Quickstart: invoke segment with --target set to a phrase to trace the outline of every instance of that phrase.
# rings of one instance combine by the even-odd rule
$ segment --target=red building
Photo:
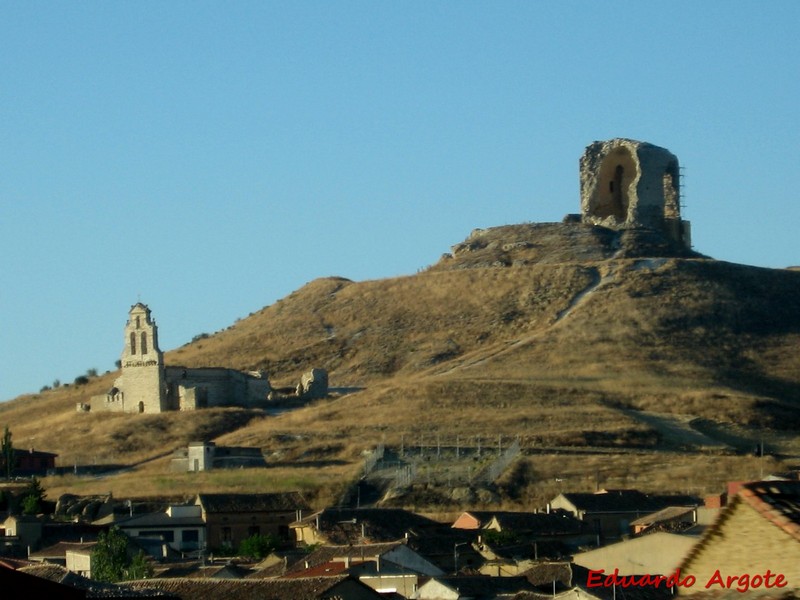
[[[53,453],[38,451],[33,449],[27,450],[22,450],[14,448],[14,467],[12,471],[13,475],[20,476],[29,476],[33,475],[42,476],[46,475],[49,470],[55,469],[55,460],[58,455]]]

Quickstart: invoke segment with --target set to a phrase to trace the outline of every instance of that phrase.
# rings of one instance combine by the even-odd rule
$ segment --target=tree
[[[494,530],[486,530],[483,534],[485,542],[489,545],[495,547],[500,547],[512,545],[520,543],[521,539],[518,533],[510,530],[504,530],[500,531]]]
[[[114,526],[104,533],[100,533],[97,543],[92,552],[92,578],[98,581],[113,582],[134,579],[141,579],[152,577],[153,569],[144,552],[140,550],[132,559],[128,553],[129,542],[128,538],[118,527]]]
[[[42,504],[45,497],[45,493],[40,481],[37,477],[33,476],[28,486],[23,494],[22,509],[24,515],[34,515],[40,513],[42,510]]]
[[[129,580],[136,580],[150,578],[153,576],[153,568],[151,564],[148,560],[143,550],[140,550],[133,558],[128,566],[125,570],[125,574],[124,579]]]
[[[241,556],[257,559],[261,559],[265,557],[278,547],[280,542],[277,537],[269,534],[265,535],[258,534],[254,534],[242,541],[239,547],[238,554]]]
[[[114,582],[123,580],[130,562],[127,550],[128,546],[128,537],[117,527],[113,527],[107,532],[100,532],[98,540],[92,552],[92,578],[99,581]]]
[[[2,467],[6,479],[10,479],[12,475],[15,466],[14,461],[14,450],[12,440],[12,434],[7,424],[4,430],[2,441],[0,444],[0,461],[2,461]]]

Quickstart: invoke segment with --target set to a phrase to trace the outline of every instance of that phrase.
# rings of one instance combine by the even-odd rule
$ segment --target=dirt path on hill
[[[693,428],[691,423],[697,418],[691,415],[683,415],[668,413],[659,413],[648,411],[638,411],[630,409],[619,409],[622,413],[651,427],[661,434],[663,443],[681,448],[692,447],[706,449],[732,449],[730,445],[718,439],[713,438]]]
[[[557,326],[570,316],[574,311],[584,304],[599,290],[614,281],[620,265],[614,263],[605,274],[601,273],[600,268],[592,267],[592,280],[581,290],[574,295],[565,308],[558,312],[554,320],[544,328],[518,339],[495,344],[487,348],[481,349],[453,360],[440,368],[434,367],[423,374],[428,375],[443,375],[456,371],[474,367],[513,351],[519,347],[537,341],[550,330]]]

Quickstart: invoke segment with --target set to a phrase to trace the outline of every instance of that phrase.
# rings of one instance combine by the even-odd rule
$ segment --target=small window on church
[[[136,318],[136,328],[139,329],[140,327],[140,318],[138,315]]]
[[[130,335],[130,351],[131,355],[136,354],[136,334],[132,332]]]
[[[146,355],[147,351],[147,334],[144,332],[142,332],[141,337],[141,353]]]

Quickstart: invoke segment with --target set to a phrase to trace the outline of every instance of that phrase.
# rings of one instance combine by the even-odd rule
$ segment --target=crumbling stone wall
[[[682,242],[687,248],[691,246],[689,224],[680,217],[680,171],[677,157],[667,150],[651,144],[623,138],[616,138],[608,141],[596,141],[588,146],[580,160],[581,218],[583,222],[617,229],[621,228],[642,227],[661,231],[671,238]]]
[[[328,375],[326,369],[314,368],[302,375],[300,383],[297,389],[297,396],[306,399],[314,399],[325,398],[328,394]]]

